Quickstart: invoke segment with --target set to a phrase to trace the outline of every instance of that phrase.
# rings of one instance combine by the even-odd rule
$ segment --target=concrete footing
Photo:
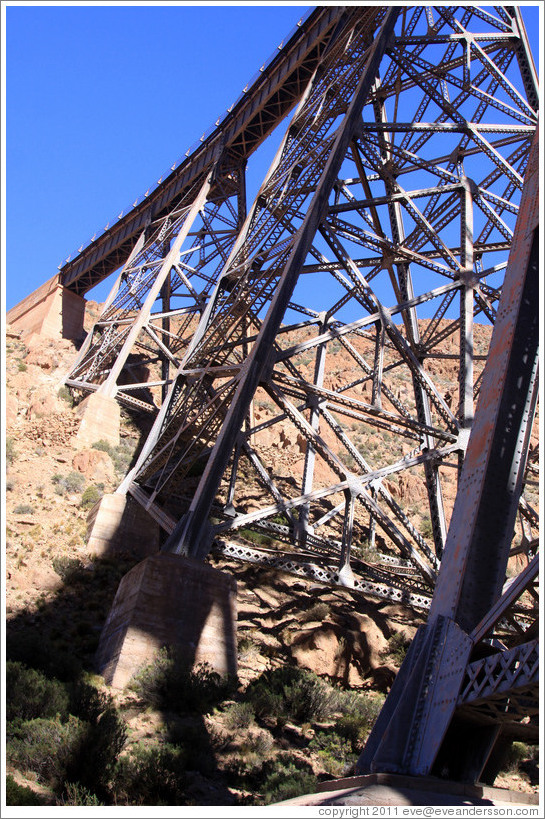
[[[91,510],[87,520],[87,545],[90,552],[99,557],[113,556],[113,555],[143,558],[158,553],[160,546],[160,527],[139,503],[126,494],[105,494]]]
[[[115,398],[105,396],[98,392],[94,392],[85,398],[77,407],[77,412],[81,419],[81,423],[75,439],[80,446],[89,446],[102,439],[115,446],[119,445],[120,439],[120,406]]]
[[[207,663],[222,675],[235,675],[237,668],[236,633],[236,583],[232,577],[197,560],[168,553],[161,553],[147,558],[136,566],[122,579],[101,636],[96,658],[97,670],[112,687],[123,689],[139,669],[151,662],[160,648],[166,645],[177,648],[185,666],[189,668],[198,663]]]
[[[84,335],[83,327],[85,308],[85,299],[62,286],[60,276],[56,275],[7,312],[7,322],[15,329],[19,331],[32,332],[51,338],[65,338],[73,340],[81,339]]]
[[[539,804],[538,795],[501,789],[478,784],[474,785],[444,780],[432,777],[422,777],[383,773],[376,773],[367,775],[351,777],[319,783],[316,793],[297,797],[276,804],[288,807],[319,806],[359,806],[363,808],[359,815],[368,816],[392,815],[390,811],[370,813],[370,806],[465,806],[465,815],[475,815],[468,806],[474,805],[491,806],[503,806],[508,808],[507,815],[524,814],[525,810],[518,810],[516,806]],[[414,811],[415,815],[433,815],[427,813]],[[448,811],[447,815],[457,815],[458,811]]]

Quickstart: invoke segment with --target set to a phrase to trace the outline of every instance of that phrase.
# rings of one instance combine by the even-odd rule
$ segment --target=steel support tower
[[[481,777],[499,737],[498,718],[533,736],[537,510],[536,369],[537,249],[519,250],[531,226],[528,203],[536,190],[521,201],[538,114],[537,77],[519,11],[513,6],[363,7],[322,7],[311,14],[227,118],[152,194],[61,270],[66,285],[82,291],[123,264],[118,280],[66,383],[79,392],[99,391],[157,416],[138,460],[118,491],[130,493],[166,531],[165,550],[204,559],[212,549],[430,611],[430,621],[414,645],[362,761],[362,769],[422,772],[439,763],[455,777]],[[473,432],[476,402],[487,403],[495,383],[505,404],[498,414],[502,452],[518,452],[509,490],[491,484],[490,469],[505,477],[504,464],[494,462],[500,438],[492,438],[479,498],[469,490],[482,457]],[[431,726],[437,715],[415,669],[426,667],[428,683],[455,658],[457,689],[439,743],[431,751],[422,712]],[[252,205],[246,206],[243,166],[262,140],[296,106],[272,164]],[[468,715],[478,713],[482,724],[473,766],[455,772],[456,742],[478,731]],[[504,688],[494,688],[496,662],[511,670],[526,662],[529,697],[517,696],[508,670]],[[509,289],[525,306],[505,319],[504,275],[509,263]],[[420,703],[414,730],[401,738],[396,732],[414,702]],[[458,540],[468,520],[477,527],[459,555]],[[156,371],[147,381],[134,375],[143,364]],[[523,574],[504,585],[517,557]],[[508,337],[512,351],[506,360],[497,352]],[[480,581],[490,572],[485,594]]]

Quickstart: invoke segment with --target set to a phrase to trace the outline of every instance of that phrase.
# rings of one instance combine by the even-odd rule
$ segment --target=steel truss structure
[[[162,207],[142,227],[141,210],[124,218],[133,250],[67,382],[75,390],[98,390],[158,414],[137,463],[117,491],[130,493],[167,531],[165,549],[203,559],[213,547],[240,559],[260,562],[436,612],[448,582],[449,547],[463,523],[453,506],[488,365],[490,337],[496,321],[538,115],[537,79],[520,14],[515,7],[360,7],[318,9],[298,36],[287,44],[286,63],[299,47],[298,77],[277,67],[277,90],[285,82],[291,94],[248,146],[235,151],[226,125],[219,126],[184,191],[168,199],[175,183],[168,179]],[[494,586],[469,624],[441,613],[412,650],[413,662],[435,673],[444,645],[450,645],[467,680],[453,698],[453,708],[482,722],[520,724],[520,714],[532,714],[536,664],[533,635],[537,525],[537,446],[532,437],[535,378],[523,436],[509,540],[494,557]],[[253,149],[296,99],[297,104],[274,160],[253,203],[246,214],[243,165]],[[108,268],[107,250],[93,268],[88,248],[66,270],[67,282]],[[361,766],[389,769],[390,757],[375,737]],[[527,569],[501,596],[508,560],[518,556]],[[489,568],[471,560],[455,570],[469,583]],[[423,767],[406,758],[393,764],[404,770],[429,770],[434,747]],[[161,367],[161,375],[147,382],[137,374],[140,366]],[[100,247],[124,246],[113,233]],[[397,690],[411,674],[404,669]]]
[[[205,174],[196,180],[176,207],[166,216],[151,222],[141,235],[117,279],[98,320],[91,330],[65,383],[73,389],[88,392],[97,391],[135,409],[154,413],[167,393],[170,371],[178,368],[220,272],[228,257],[245,214],[244,171],[239,167],[225,168],[225,160],[215,164],[211,175]],[[150,369],[160,365],[158,380],[150,379]]]
[[[169,546],[204,556],[215,537],[248,554],[258,540],[289,554],[290,563],[322,563],[339,582],[375,584],[377,595],[398,598],[400,590],[429,604],[446,537],[456,475],[461,467],[489,343],[485,327],[493,324],[517,214],[530,142],[536,127],[535,78],[516,12],[469,9],[405,9],[397,15],[378,8],[345,11],[297,108],[271,168],[218,276],[198,303],[203,285],[187,290],[200,265],[189,262],[184,292],[190,316],[203,315],[176,343],[181,361],[140,459],[124,485],[161,522],[166,514],[178,522]],[[534,503],[522,498],[517,548],[532,540],[538,520]],[[410,510],[402,501],[407,483],[419,482],[425,493]],[[270,440],[292,442],[285,466]],[[188,259],[204,224],[199,215],[197,229],[188,228]],[[217,250],[219,234],[209,218],[205,242]],[[194,203],[204,196],[211,179],[195,184]],[[338,370],[338,350],[351,365],[347,375]],[[456,371],[457,383],[445,377],[445,362]],[[245,502],[250,484],[256,495],[252,510]],[[129,287],[132,259],[125,270]],[[233,208],[232,223],[242,216]]]
[[[358,763],[361,770],[401,771],[414,774],[434,774],[458,780],[493,782],[502,760],[502,749],[515,737],[538,741],[537,717],[539,700],[538,615],[538,555],[534,556],[520,574],[505,582],[519,497],[523,481],[536,402],[539,334],[538,183],[538,147],[537,134],[531,152],[523,197],[485,373],[438,580],[426,625],[419,629]]]

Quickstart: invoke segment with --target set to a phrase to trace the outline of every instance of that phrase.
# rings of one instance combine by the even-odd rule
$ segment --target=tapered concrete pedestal
[[[15,330],[37,333],[46,337],[78,340],[84,336],[83,324],[85,311],[85,299],[63,287],[59,275],[56,275],[11,309],[7,314],[7,321]]]
[[[113,556],[113,555],[143,558],[158,553],[160,546],[160,526],[134,499],[126,494],[105,494],[91,510],[87,519],[87,547],[89,552],[99,557]]]
[[[76,436],[76,442],[81,446],[89,446],[101,440],[108,442],[114,446],[118,446],[120,442],[120,406],[115,398],[105,396],[98,392],[95,392],[86,397],[77,407],[77,412],[81,419],[80,427]]]
[[[121,582],[101,635],[96,661],[98,671],[112,687],[123,689],[137,671],[152,661],[162,646],[176,647],[188,668],[199,663],[209,663],[214,670],[223,675],[235,675],[237,668],[236,637],[236,583],[232,577],[197,560],[167,553],[162,553],[147,558],[132,569]]]

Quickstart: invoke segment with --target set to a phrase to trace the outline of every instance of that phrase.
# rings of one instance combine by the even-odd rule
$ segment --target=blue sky
[[[238,97],[243,88],[306,11],[309,6],[147,6],[109,6],[7,7],[6,12],[6,148],[7,244],[6,306],[7,310],[55,273],[59,263],[158,179]]]
[[[58,264],[151,185],[223,113],[309,7],[292,3],[280,6],[205,6],[143,6],[27,5],[6,7],[6,268],[5,305],[8,309],[57,272]],[[536,6],[523,9],[533,49],[537,55],[538,15]],[[264,174],[276,145],[270,144],[256,173]],[[93,298],[103,298],[110,284],[88,294]],[[249,185],[257,185],[257,175]]]

